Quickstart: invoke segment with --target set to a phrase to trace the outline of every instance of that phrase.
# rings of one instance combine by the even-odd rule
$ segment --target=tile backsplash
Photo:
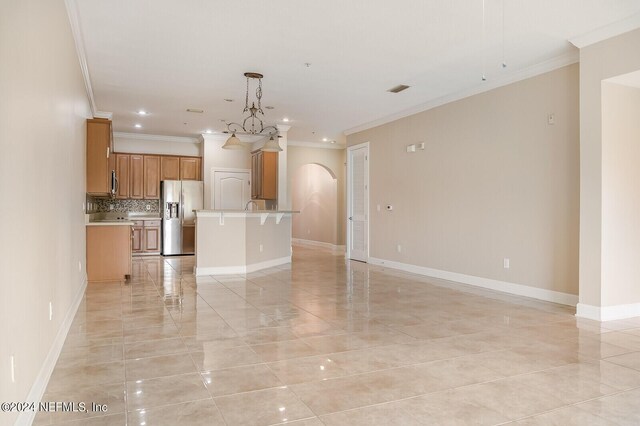
[[[98,198],[87,196],[87,213],[103,213],[107,212],[130,213],[160,213],[159,204],[160,206],[159,200],[120,199]]]

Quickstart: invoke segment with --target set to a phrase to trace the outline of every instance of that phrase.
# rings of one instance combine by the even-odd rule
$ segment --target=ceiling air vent
[[[398,85],[388,90],[388,92],[394,93],[398,93],[403,91],[409,88],[411,86],[403,85]]]
[[[192,113],[202,113],[205,112],[201,109],[191,108],[189,108],[185,111]]]

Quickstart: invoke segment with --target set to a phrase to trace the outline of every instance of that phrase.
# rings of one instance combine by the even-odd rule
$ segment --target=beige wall
[[[580,285],[580,303],[595,306],[603,306],[601,279],[602,273],[601,263],[602,255],[602,151],[602,103],[601,92],[602,80],[640,69],[640,30],[635,30],[584,48],[580,49],[580,259],[579,263]]]
[[[176,141],[158,140],[153,138],[145,139],[133,138],[115,135],[114,140],[114,148],[115,152],[151,154],[190,156],[202,156],[202,143],[198,141]]]
[[[376,258],[573,294],[578,292],[578,224],[579,200],[578,65],[563,68],[348,136],[348,146],[370,141],[370,256]],[[426,143],[425,151],[406,153],[406,144]],[[546,124],[548,113],[555,113],[555,125]],[[503,258],[510,258],[510,269],[503,269]],[[386,204],[394,205],[392,212],[384,209]],[[398,254],[397,245],[403,246]]]
[[[346,193],[345,189],[346,171],[345,165],[346,157],[346,149],[328,149],[289,145],[287,158],[288,166],[288,193],[291,194],[293,189],[293,180],[298,170],[303,166],[309,164],[318,164],[325,167],[331,171],[336,179],[337,194],[336,213],[337,222],[335,226],[336,240],[331,244],[341,245],[345,245],[346,215]],[[325,229],[319,232],[325,234]],[[296,236],[296,238],[305,238],[301,237]]]
[[[293,238],[336,244],[337,240],[337,181],[326,168],[317,164],[307,164],[298,168],[292,177],[292,209],[301,212],[293,216],[293,223],[292,232]]]
[[[24,401],[40,371],[67,314],[82,285],[85,275],[85,231],[83,205],[85,198],[85,119],[91,115],[64,2],[60,0],[9,0],[1,2],[0,11],[0,137],[0,207],[2,211],[0,225],[0,258],[3,280],[0,293],[0,401]],[[16,413],[1,413],[0,424],[12,424],[17,417]],[[11,382],[9,362],[12,353],[15,357],[15,383]],[[53,320],[49,321],[49,301],[53,302]],[[77,268],[80,261],[82,265],[82,272]]]
[[[634,303],[640,303],[640,285],[638,279],[640,275],[640,191],[640,89],[603,82],[602,89],[602,306],[609,306]]]

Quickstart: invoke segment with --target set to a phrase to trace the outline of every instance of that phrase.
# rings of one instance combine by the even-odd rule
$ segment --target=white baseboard
[[[216,275],[245,274],[272,267],[283,265],[291,262],[291,256],[284,257],[262,262],[246,265],[219,267],[195,267],[195,276]]]
[[[84,295],[87,284],[87,277],[85,273],[83,281],[59,328],[48,354],[25,400],[27,402],[37,402],[41,401],[47,386],[48,382],[56,364],[73,321]],[[37,412],[28,410],[22,412],[17,419],[15,425],[31,425],[37,413]]]
[[[292,238],[292,243],[304,245],[314,246],[327,248],[332,250],[345,251],[345,245],[337,245],[325,242],[295,238]]]
[[[474,286],[515,295],[528,297],[545,301],[571,306],[575,306],[578,301],[578,296],[560,292],[507,282],[441,270],[370,257],[368,260],[371,264],[387,267],[421,275],[432,277]]]
[[[624,319],[636,317],[640,317],[640,303],[619,305],[601,307],[579,303],[578,302],[576,315],[577,317],[600,321],[607,321]]]

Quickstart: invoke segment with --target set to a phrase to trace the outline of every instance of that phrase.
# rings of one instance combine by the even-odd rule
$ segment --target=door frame
[[[370,185],[369,181],[370,175],[369,170],[370,143],[368,142],[369,141],[347,147],[347,174],[346,178],[347,188],[347,199],[346,218],[347,226],[345,258],[350,260],[351,256],[351,243],[352,221],[348,218],[352,216],[351,212],[353,189],[351,179],[351,171],[352,167],[351,152],[358,149],[366,148],[365,167],[365,190],[367,194],[366,200],[365,213],[367,225],[366,228],[366,233],[365,262],[369,263],[370,235]]]
[[[210,195],[211,197],[211,209],[215,209],[215,172],[230,172],[245,173],[249,173],[249,193],[251,198],[252,183],[251,176],[251,169],[237,168],[225,168],[213,167],[210,169],[211,191]]]

